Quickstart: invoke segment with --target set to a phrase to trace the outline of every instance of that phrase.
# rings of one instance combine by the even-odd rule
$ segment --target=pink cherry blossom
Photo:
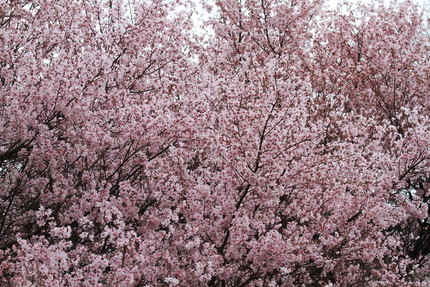
[[[322,1],[220,0],[202,5],[208,12],[204,36],[193,21],[196,5],[192,1],[136,0],[43,0],[0,0],[0,269],[0,286],[428,286],[430,279],[430,209],[430,123],[428,34],[425,10],[407,1],[384,5],[381,0],[371,4],[343,4],[339,10],[329,10]]]

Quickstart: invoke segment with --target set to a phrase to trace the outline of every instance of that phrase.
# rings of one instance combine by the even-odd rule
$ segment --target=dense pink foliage
[[[421,11],[410,3],[345,6],[343,13],[326,10],[320,0],[283,1],[277,0],[217,0],[208,23],[214,36],[200,37],[191,22],[192,4],[183,1],[145,0],[0,0],[0,286],[428,286],[430,279],[430,223],[428,205],[430,201],[430,82],[429,39]]]

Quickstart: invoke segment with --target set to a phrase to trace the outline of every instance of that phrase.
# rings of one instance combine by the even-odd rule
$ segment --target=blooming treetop
[[[407,1],[387,7],[381,3],[360,5],[343,13],[327,10],[320,0],[286,1],[271,0],[215,1],[216,13],[206,23],[213,31],[211,38],[193,33],[192,4],[185,1],[142,0],[44,1],[0,0],[0,282],[2,286],[427,286],[429,275],[429,168],[430,124],[428,36],[420,9]]]

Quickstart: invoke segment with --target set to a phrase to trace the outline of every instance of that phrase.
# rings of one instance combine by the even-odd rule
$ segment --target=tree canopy
[[[345,5],[342,11],[328,10],[321,0],[216,0],[205,26],[214,33],[202,35],[192,23],[193,4],[186,1],[144,0],[0,0],[0,286],[428,286],[430,279],[430,93],[430,63],[428,22],[422,9],[408,1],[401,2]]]

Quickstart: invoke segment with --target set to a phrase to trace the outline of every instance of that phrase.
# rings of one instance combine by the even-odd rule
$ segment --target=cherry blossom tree
[[[2,252],[1,285],[24,286],[138,285],[168,278],[172,258],[164,247],[171,245],[171,239],[163,226],[170,226],[174,212],[169,198],[177,198],[176,168],[186,157],[182,155],[182,148],[192,137],[194,126],[187,98],[182,98],[193,72],[190,52],[193,48],[188,33],[191,28],[187,15],[172,14],[177,4],[164,1],[43,1],[1,1],[1,122],[1,208],[0,243]],[[163,160],[169,150],[171,160]]]
[[[351,13],[338,18],[322,29],[324,32],[318,42],[316,59],[325,59],[315,61],[319,67],[312,66],[313,81],[321,101],[325,102],[330,94],[335,94],[342,99],[338,104],[343,113],[365,115],[377,121],[379,126],[385,130],[381,142],[384,153],[391,159],[385,165],[390,165],[396,179],[393,185],[394,192],[401,196],[406,196],[408,200],[402,198],[403,204],[413,202],[421,208],[428,209],[428,183],[429,178],[428,147],[429,108],[428,95],[428,35],[419,10],[406,2],[381,10],[381,4],[372,6],[359,6],[354,12],[358,17]],[[429,251],[427,243],[429,237],[428,228],[428,212],[424,213],[422,218],[413,211],[409,211],[407,220],[400,223],[394,228],[390,228],[390,236],[400,233],[402,243],[400,249],[409,256],[417,260],[413,268],[424,267],[420,274],[425,277],[429,273],[426,267]],[[399,204],[399,199],[392,193],[390,203],[394,205]],[[332,43],[322,41],[325,37],[332,39]],[[414,277],[413,273],[405,276]]]
[[[186,1],[143,0],[47,1],[0,0],[0,246],[0,284],[6,286],[427,286],[429,279],[429,165],[429,50],[423,14],[410,2],[345,6],[341,12],[327,10],[322,1],[217,0],[206,25],[213,31],[213,36],[201,37],[192,24],[193,4]]]
[[[214,24],[217,35],[207,65],[217,81],[213,80],[209,101],[213,107],[211,137],[210,151],[206,152],[207,161],[221,177],[211,192],[216,202],[222,193],[222,203],[230,202],[230,214],[220,220],[225,232],[208,234],[208,242],[213,242],[228,268],[225,273],[212,277],[212,285],[246,286],[250,284],[301,285],[315,286],[334,284],[341,286],[379,284],[384,286],[389,282],[404,286],[410,281],[426,280],[429,272],[425,269],[426,251],[419,256],[404,250],[423,243],[427,239],[399,230],[403,224],[417,223],[422,236],[427,227],[427,198],[415,195],[410,181],[426,181],[428,172],[428,114],[426,77],[428,69],[426,40],[423,35],[421,17],[416,7],[407,2],[387,9],[381,2],[375,6],[361,6],[345,14],[321,11],[320,2],[256,1],[219,1],[219,20]],[[207,181],[216,177],[212,171]],[[210,163],[210,158],[216,158],[216,163]],[[213,228],[212,222],[205,230]],[[419,262],[411,259],[420,257]]]

